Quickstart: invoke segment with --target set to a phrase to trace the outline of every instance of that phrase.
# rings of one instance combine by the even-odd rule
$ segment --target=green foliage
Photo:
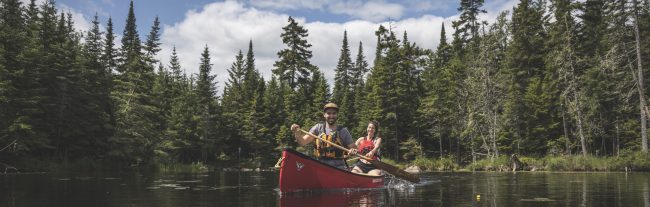
[[[506,156],[498,156],[500,157],[482,159],[468,165],[464,167],[465,169],[473,171],[507,171],[511,170],[510,167],[510,162],[508,157]]]
[[[423,156],[417,156],[414,160],[409,163],[409,165],[416,166],[417,166],[422,169],[428,171],[455,171],[460,169],[454,158],[447,157],[437,158],[427,158]]]
[[[421,144],[415,139],[411,138],[400,143],[400,149],[402,152],[402,159],[406,161],[410,161],[416,159],[416,157],[421,156],[422,156],[423,150],[422,152],[422,148]]]
[[[190,164],[170,163],[172,164],[161,163],[157,165],[157,170],[164,173],[173,172],[194,173],[201,173],[210,171],[210,168],[206,164],[199,161],[200,162],[194,162]]]

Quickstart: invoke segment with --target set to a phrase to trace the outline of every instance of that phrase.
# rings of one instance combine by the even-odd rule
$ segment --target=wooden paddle
[[[415,183],[419,183],[421,179],[417,175],[409,173],[398,168],[392,165],[382,162],[378,160],[372,159],[363,155],[355,154],[355,155],[372,163],[376,168],[381,169],[395,176],[408,181]],[[321,138],[307,131],[300,129],[301,132],[311,136],[315,138],[325,142],[335,147],[348,152],[350,151],[346,148],[329,141]]]

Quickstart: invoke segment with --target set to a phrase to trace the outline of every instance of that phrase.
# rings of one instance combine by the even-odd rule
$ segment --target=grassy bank
[[[518,158],[521,163],[519,170],[530,171],[627,171],[650,171],[650,155],[637,152],[625,154],[617,157],[603,157],[574,155],[566,156],[557,156],[531,157],[521,156]],[[401,164],[401,166],[417,166],[425,171],[512,171],[512,162],[509,156],[500,156],[499,157],[482,159],[464,166],[458,166],[452,158],[427,158],[419,157],[407,164]]]

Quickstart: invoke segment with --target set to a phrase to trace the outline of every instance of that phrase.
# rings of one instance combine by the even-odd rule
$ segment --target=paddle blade
[[[419,183],[420,179],[418,175],[412,174],[402,170],[392,165],[387,164],[382,162],[378,160],[369,160],[376,168],[381,169],[395,176],[413,183]]]

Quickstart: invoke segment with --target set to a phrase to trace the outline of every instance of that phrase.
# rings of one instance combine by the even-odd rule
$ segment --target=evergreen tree
[[[224,147],[220,142],[221,137],[218,137],[217,130],[220,123],[218,122],[220,113],[216,95],[217,92],[214,80],[216,76],[211,74],[212,72],[212,65],[208,47],[207,44],[202,53],[199,68],[199,72],[196,83],[196,89],[195,89],[198,100],[198,106],[199,114],[197,114],[199,121],[197,130],[199,135],[199,142],[194,144],[199,147],[200,156],[195,158],[206,161],[208,159],[208,155],[212,153],[213,149],[213,146],[217,145]],[[236,145],[228,145],[232,147]]]
[[[279,60],[274,63],[273,73],[279,76],[281,80],[289,84],[293,90],[299,85],[307,83],[311,75],[317,69],[308,61],[312,57],[312,53],[309,49],[311,46],[306,39],[308,32],[304,27],[299,25],[292,17],[288,17],[288,26],[283,27],[283,32],[281,35],[283,43],[288,47],[278,52]]]
[[[310,63],[310,59],[313,53],[308,49],[312,46],[307,41],[308,31],[301,26],[291,17],[289,17],[289,24],[283,28],[283,32],[281,35],[283,43],[288,47],[278,52],[279,60],[274,63],[273,74],[277,76],[283,93],[284,103],[284,110],[286,114],[286,118],[276,138],[279,140],[290,140],[292,136],[287,126],[293,123],[306,123],[315,111],[312,107],[313,100],[321,97],[316,97],[314,83],[319,81],[311,78],[318,76],[314,74],[320,72],[318,68]],[[290,142],[292,146],[296,142]],[[322,111],[322,108],[317,110]]]
[[[197,144],[199,139],[199,130],[198,132],[199,120],[196,118],[200,111],[197,94],[194,92],[195,88],[194,80],[183,75],[178,79],[174,79],[174,91],[179,93],[172,97],[170,116],[167,125],[167,129],[165,133],[168,137],[162,141],[160,146],[163,156],[168,156],[174,160],[184,163],[196,162],[199,158],[197,155],[199,144]],[[174,65],[174,59],[169,63]]]
[[[156,54],[161,50],[160,47],[161,43],[160,42],[160,22],[158,17],[156,17],[154,21],[150,32],[147,36],[147,39],[144,45],[145,56],[145,60],[148,65],[152,65],[158,62],[155,58]]]
[[[353,115],[349,121],[348,127],[353,135],[362,134],[365,132],[365,128],[361,130],[358,126],[360,121],[360,117],[359,113],[362,111],[365,106],[364,101],[365,96],[366,96],[364,88],[365,86],[365,76],[369,69],[369,67],[364,55],[363,54],[363,46],[362,42],[359,42],[358,52],[355,60],[354,65],[350,74],[350,83],[352,90],[348,96],[348,100],[352,101],[351,108],[348,113]]]
[[[576,131],[580,142],[581,152],[585,157],[587,154],[587,135],[585,131],[585,125],[584,108],[583,103],[585,98],[583,90],[583,74],[584,68],[579,66],[579,59],[576,53],[577,30],[575,21],[571,15],[573,8],[569,1],[563,0],[552,1],[552,8],[556,21],[552,23],[547,43],[548,53],[546,60],[545,82],[548,83],[544,90],[556,94],[549,94],[555,97],[559,95],[560,101],[566,108],[574,122],[572,125],[576,127]],[[553,107],[558,100],[551,97],[551,99],[542,104]],[[557,84],[561,84],[563,91],[557,93]],[[546,127],[542,127],[547,134],[553,130]],[[546,136],[548,140],[553,140],[555,136]],[[561,79],[561,83],[555,83],[556,79]],[[553,116],[553,111],[549,111],[549,116]],[[537,120],[536,123],[542,122],[542,120]],[[556,123],[550,123],[551,125]]]
[[[115,36],[113,32],[113,27],[112,20],[110,17],[108,20],[105,37],[104,40],[105,41],[102,58],[101,58],[106,67],[108,73],[112,73],[116,71],[117,65],[116,59],[117,57],[117,52],[115,49]]]
[[[338,104],[340,109],[340,115],[338,119],[338,123],[344,126],[348,126],[351,122],[352,124],[355,115],[354,106],[354,100],[352,92],[352,86],[353,88],[351,77],[353,65],[349,48],[347,37],[347,31],[345,31],[344,34],[341,52],[335,72],[334,89],[331,101]]]
[[[547,35],[543,27],[544,23],[543,18],[544,10],[542,2],[535,2],[528,0],[523,0],[514,8],[512,17],[511,30],[512,39],[507,49],[506,61],[507,67],[505,73],[509,76],[507,86],[507,96],[504,107],[504,120],[507,130],[500,136],[506,136],[502,139],[511,141],[511,143],[503,143],[507,146],[504,150],[517,153],[523,151],[534,153],[541,152],[544,146],[540,137],[548,137],[540,134],[535,135],[529,134],[531,127],[535,120],[543,118],[541,113],[545,113],[547,109],[542,105],[534,106],[533,103],[527,103],[526,100],[533,101],[537,99],[535,96],[541,96],[544,91],[539,85],[528,86],[532,83],[539,84],[544,76],[544,58],[545,52],[544,41]],[[543,104],[548,102],[541,100],[535,103]],[[536,132],[543,133],[543,126]],[[523,99],[528,91],[528,99]],[[541,112],[532,112],[536,110]]]
[[[337,65],[335,69],[334,90],[332,96],[332,100],[333,102],[341,104],[343,99],[349,91],[350,74],[352,66],[352,62],[348,42],[347,35],[347,31],[344,31],[344,33],[340,55]]]
[[[244,114],[243,127],[243,136],[246,137],[250,147],[250,152],[253,159],[261,159],[260,162],[263,163],[269,160],[271,151],[273,144],[272,139],[266,139],[264,135],[268,130],[265,125],[264,121],[267,119],[264,117],[268,115],[264,113],[266,107],[267,107],[264,99],[265,89],[266,91],[264,80],[255,66],[255,60],[252,39],[249,43],[248,49],[245,61],[245,73],[243,89],[244,89],[244,96],[248,106],[246,113]]]
[[[83,63],[82,79],[86,82],[82,84],[83,93],[80,98],[84,104],[85,112],[82,124],[87,124],[86,126],[82,125],[82,128],[88,130],[84,138],[88,139],[88,145],[83,147],[85,150],[95,149],[95,152],[91,151],[85,153],[87,156],[98,152],[100,156],[104,156],[107,150],[107,142],[108,138],[112,133],[111,119],[112,113],[110,94],[111,90],[110,84],[111,80],[111,75],[101,60],[102,52],[104,45],[102,38],[102,34],[99,29],[99,23],[97,15],[95,15],[91,29],[87,33],[86,38],[82,53]]]
[[[453,22],[453,27],[456,28],[455,35],[460,42],[458,43],[464,44],[468,43],[472,38],[478,37],[478,33],[481,26],[478,20],[478,15],[481,13],[486,13],[486,11],[480,8],[483,6],[484,0],[460,0],[460,6],[457,10],[461,12],[459,19]]]
[[[148,162],[153,156],[153,150],[157,145],[157,140],[160,135],[155,119],[157,109],[152,92],[154,81],[154,73],[152,67],[145,64],[145,58],[141,50],[141,44],[138,33],[136,29],[136,21],[133,9],[133,2],[131,2],[125,28],[123,33],[122,42],[117,70],[119,74],[115,81],[115,87],[112,93],[113,100],[115,104],[116,128],[115,135],[110,139],[111,149],[109,155],[118,161],[125,162],[137,165],[143,162]]]
[[[271,139],[271,138],[275,140],[275,145],[277,150],[281,150],[283,146],[287,146],[289,144],[282,139],[283,137],[278,136],[282,126],[284,125],[286,118],[286,113],[284,110],[284,105],[283,92],[282,87],[276,77],[277,76],[272,76],[271,80],[268,82],[264,96],[264,102],[266,106],[263,113],[264,125],[267,130],[263,137],[265,139]]]
[[[20,143],[18,150],[21,154],[49,147],[49,140],[45,139],[36,126],[38,123],[37,116],[42,113],[33,101],[37,101],[39,97],[34,97],[32,93],[28,93],[27,89],[35,87],[35,83],[27,77],[34,75],[37,71],[30,69],[28,64],[23,59],[24,54],[35,53],[35,47],[29,47],[36,42],[34,37],[28,39],[26,33],[26,27],[22,12],[22,5],[21,1],[15,0],[4,0],[0,2],[0,19],[0,43],[2,50],[2,56],[0,59],[4,68],[0,76],[0,84],[4,85],[0,91],[0,142],[7,144],[15,140]]]
[[[248,100],[245,100],[244,93],[244,84],[246,65],[242,51],[240,50],[237,54],[234,61],[228,70],[229,77],[225,85],[222,101],[223,117],[226,120],[230,120],[226,123],[224,123],[227,130],[225,133],[228,137],[232,146],[237,146],[243,148],[244,152],[248,152],[248,146],[245,146],[247,143],[243,136],[244,119],[247,114],[246,113],[250,108]]]

